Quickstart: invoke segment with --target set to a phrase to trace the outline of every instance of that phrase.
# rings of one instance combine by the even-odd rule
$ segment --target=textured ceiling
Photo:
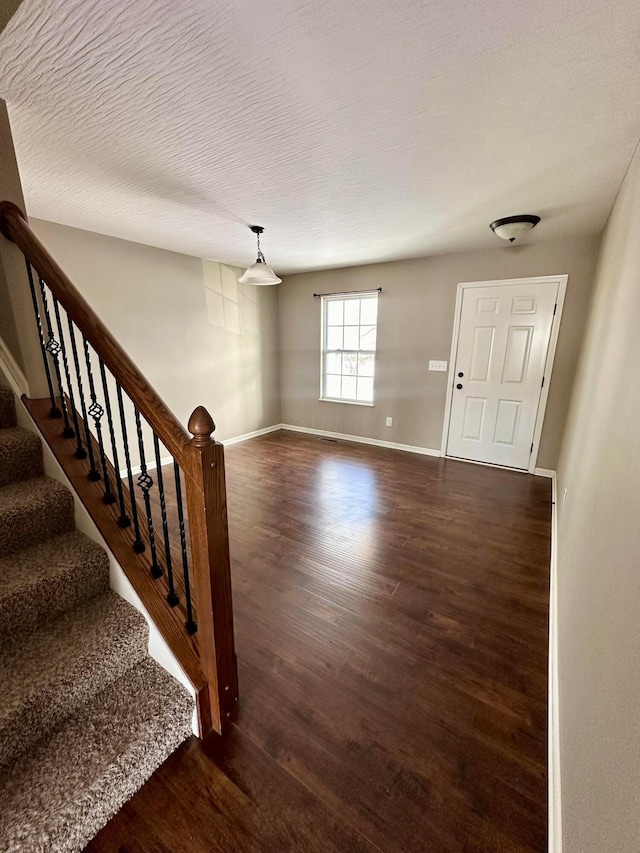
[[[248,222],[265,225],[263,249],[278,273],[332,267],[500,245],[487,226],[496,217],[526,212],[543,216],[529,242],[601,230],[640,134],[640,14],[637,0],[540,0],[512,3],[495,0],[312,0],[179,0],[25,0],[0,38],[0,96],[8,101],[29,214],[36,217],[242,266],[255,259]]]

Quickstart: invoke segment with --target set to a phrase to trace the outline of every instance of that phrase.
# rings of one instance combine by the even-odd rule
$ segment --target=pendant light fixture
[[[516,215],[502,218],[494,221],[490,225],[491,230],[499,237],[513,243],[537,225],[540,221],[540,217],[535,215]]]
[[[281,284],[281,279],[276,275],[266,262],[264,255],[261,250],[260,243],[260,235],[264,232],[264,227],[253,225],[249,228],[257,237],[257,259],[255,263],[249,267],[238,280],[240,283],[264,286]]]

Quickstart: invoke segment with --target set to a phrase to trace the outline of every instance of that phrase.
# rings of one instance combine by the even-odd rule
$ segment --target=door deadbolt
[[[459,390],[463,388],[463,385],[461,383],[457,383],[456,388]]]
[[[458,375],[459,378],[462,378],[464,376],[463,372],[459,372]]]

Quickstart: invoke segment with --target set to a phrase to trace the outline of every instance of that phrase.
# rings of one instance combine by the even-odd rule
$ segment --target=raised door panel
[[[480,441],[483,429],[486,405],[486,400],[478,397],[467,397],[465,403],[465,408],[462,426],[462,438],[466,440]]]
[[[468,381],[479,382],[487,382],[489,379],[492,354],[495,335],[495,327],[478,326],[474,328]]]
[[[505,400],[501,399],[498,402],[494,428],[494,433],[493,440],[495,444],[512,447],[516,446],[518,434],[518,427],[522,403],[516,400]]]
[[[502,383],[523,383],[526,379],[533,332],[533,326],[511,326],[508,330],[503,364]]]

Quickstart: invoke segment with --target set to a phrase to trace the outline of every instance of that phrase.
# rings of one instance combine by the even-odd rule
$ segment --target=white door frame
[[[459,338],[462,303],[465,289],[470,288],[490,287],[526,284],[533,285],[537,284],[554,283],[558,285],[556,308],[552,323],[544,372],[544,384],[541,392],[533,436],[533,450],[530,456],[528,473],[535,472],[553,366],[568,280],[568,275],[560,275],[520,278],[492,281],[462,282],[457,284],[457,291],[448,375],[446,402],[440,455],[445,458],[448,439],[452,404],[456,362]]]

